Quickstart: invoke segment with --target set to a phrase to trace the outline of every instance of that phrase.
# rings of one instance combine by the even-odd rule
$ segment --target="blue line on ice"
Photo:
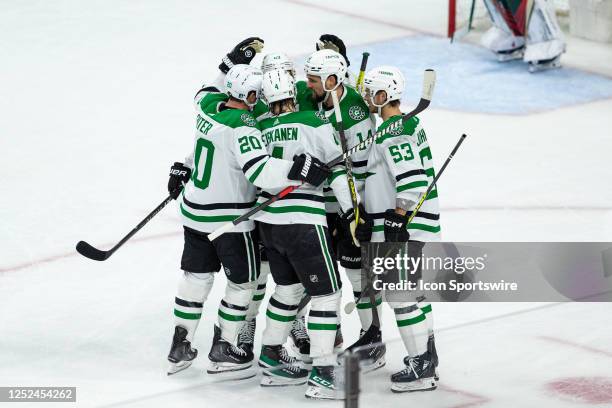
[[[565,67],[559,69],[530,74],[525,63],[519,60],[505,63],[498,63],[493,54],[480,46],[458,42],[451,44],[449,40],[427,36],[415,36],[354,47],[348,50],[352,70],[358,70],[362,51],[369,51],[371,55],[368,64],[370,68],[380,65],[396,65],[402,69],[407,79],[406,102],[414,102],[415,96],[420,94],[422,71],[427,68],[434,68],[437,72],[437,83],[432,106],[451,110],[497,114],[522,114],[553,109],[612,97],[612,80],[603,76]]]

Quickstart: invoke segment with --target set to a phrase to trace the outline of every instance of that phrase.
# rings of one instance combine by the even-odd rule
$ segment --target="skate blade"
[[[269,375],[264,373],[259,384],[263,387],[276,387],[289,386],[302,385],[306,383],[308,379],[307,377],[293,379],[289,379],[285,377],[282,377],[273,375]]]
[[[519,50],[511,53],[505,54],[497,54],[497,58],[498,62],[506,62],[515,60],[522,59],[524,55],[524,50]]]
[[[391,391],[395,393],[411,392],[428,391],[432,391],[437,388],[437,384],[433,378],[427,378],[409,382],[404,383],[396,382],[392,382]]]
[[[256,375],[256,371],[252,367],[252,363],[245,364],[241,365],[233,365],[229,366],[221,364],[211,362],[207,370],[207,373],[213,375],[217,379],[224,381],[238,380],[251,378]]]
[[[345,398],[344,392],[339,391],[330,389],[323,388],[323,387],[309,385],[305,393],[305,397],[309,399],[326,400],[344,400]]]
[[[372,363],[365,364],[361,365],[360,370],[363,374],[369,373],[374,371],[386,365],[386,361],[384,357],[381,358]]]
[[[176,363],[169,363],[168,369],[167,371],[167,375],[172,375],[184,370],[192,365],[192,361],[182,361],[184,362]]]

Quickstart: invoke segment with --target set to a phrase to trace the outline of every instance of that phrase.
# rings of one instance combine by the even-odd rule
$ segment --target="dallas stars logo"
[[[389,127],[389,129],[388,133],[394,136],[398,136],[402,134],[404,130],[403,124],[401,123],[401,119],[398,123],[391,124]]]
[[[246,113],[241,115],[241,120],[249,126],[254,127],[255,127],[257,123],[255,119],[250,115]]]
[[[366,117],[366,113],[364,109],[359,106],[353,106],[349,109],[348,113],[350,118],[354,120],[359,121],[365,118]]]
[[[315,117],[316,116],[320,119],[325,123],[328,123],[329,121],[329,120],[325,114],[324,112],[320,111],[316,111],[315,113]]]

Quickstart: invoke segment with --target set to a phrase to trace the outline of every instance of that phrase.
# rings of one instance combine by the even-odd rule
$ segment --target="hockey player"
[[[216,92],[214,88],[201,92],[196,104],[197,117],[194,151],[185,163],[175,163],[171,169],[168,190],[176,198],[181,195],[179,205],[183,220],[185,241],[181,263],[183,272],[175,302],[175,332],[168,359],[171,364],[169,374],[179,371],[189,366],[197,354],[191,343],[201,316],[203,305],[212,287],[214,275],[222,266],[228,280],[225,293],[218,310],[218,322],[209,356],[209,373],[242,370],[251,367],[253,356],[233,344],[243,322],[259,271],[259,256],[253,234],[254,223],[250,221],[239,224],[233,232],[227,233],[211,243],[206,236],[223,222],[231,221],[249,210],[255,203],[256,186],[264,188],[277,188],[299,184],[301,180],[318,186],[329,174],[329,170],[316,158],[301,156],[290,161],[269,157],[261,143],[261,133],[251,110],[259,98],[262,75],[260,71],[247,65],[235,65],[228,71],[225,81],[227,93]]]
[[[553,3],[549,0],[535,0],[530,11],[528,0],[484,0],[486,6],[493,23],[493,25],[482,38],[482,44],[493,51],[501,62],[521,58],[528,63],[530,72],[560,67],[560,59],[566,48],[564,36],[557,22]]]
[[[331,49],[323,49],[312,54],[306,59],[305,70],[307,75],[308,87],[311,91],[310,100],[315,102],[318,108],[323,111],[333,124],[337,124],[333,103],[332,92],[337,93],[347,147],[353,147],[372,134],[375,129],[375,121],[361,96],[351,86],[345,86],[347,64],[341,55]],[[329,227],[335,241],[334,247],[337,251],[340,265],[344,267],[352,286],[355,300],[361,297],[361,252],[350,237],[340,225],[341,221],[338,214],[338,206],[331,191],[326,191],[326,208]],[[372,322],[372,308],[377,307],[380,315],[382,299],[377,298],[374,306],[367,297],[362,297],[357,308],[362,327],[360,335],[366,333]],[[363,148],[351,157],[358,192],[362,193],[368,157],[368,148]],[[361,368],[365,372],[384,366],[385,346],[376,347],[374,354],[368,357],[369,362]],[[357,345],[381,342],[381,332],[371,332],[373,337],[361,340]],[[344,222],[352,216],[353,208],[343,214]],[[300,109],[308,103],[299,100]]]
[[[407,220],[420,198],[434,178],[434,172],[431,153],[424,130],[421,126],[418,118],[414,117],[397,130],[391,131],[378,139],[373,143],[369,153],[364,195],[365,208],[373,220],[371,240],[375,242],[410,242],[409,247],[420,251],[424,242],[440,240],[440,229],[437,190],[433,189],[412,222],[407,226]],[[433,324],[430,305],[421,298],[410,301],[389,303],[394,310],[397,324],[408,355],[405,360],[406,368],[392,375],[392,391],[398,392],[432,390],[436,388],[435,367],[437,360],[432,337],[429,341],[429,323]],[[405,83],[402,73],[396,67],[382,66],[367,72],[364,82],[364,97],[370,112],[378,114],[384,120],[377,130],[382,131],[397,120],[401,120],[400,102]],[[359,237],[368,236],[368,231],[362,231],[368,224],[360,224],[357,228]]]
[[[306,397],[327,399],[342,398],[334,373],[337,363],[333,351],[338,322],[338,311],[341,293],[341,283],[334,254],[330,249],[331,243],[325,216],[325,201],[322,187],[306,186],[267,207],[258,217],[260,236],[265,246],[276,287],[268,306],[259,365],[266,368],[260,384],[265,386],[302,384],[307,381],[308,371],[296,365],[295,359],[289,357],[283,347],[303,293],[304,287],[311,298],[311,306],[308,319],[311,343],[310,350],[313,366],[308,382]],[[272,157],[290,158],[300,154],[307,154],[331,160],[341,154],[341,149],[334,137],[333,127],[322,113],[313,111],[297,111],[295,101],[295,89],[293,77],[284,70],[276,70],[265,73],[263,81],[263,92],[272,116],[261,122],[262,140]],[[344,166],[335,166],[327,181],[337,198],[342,210],[347,211],[352,205]],[[258,200],[264,200],[277,191],[265,188]]]

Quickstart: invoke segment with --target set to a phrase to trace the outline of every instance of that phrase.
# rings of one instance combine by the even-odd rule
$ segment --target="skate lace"
[[[286,350],[283,347],[280,352],[280,358],[283,363],[287,367],[283,367],[293,372],[299,372],[301,368],[297,365],[297,359],[294,358],[288,355]]]
[[[231,348],[232,353],[242,356],[246,356],[247,355],[246,351],[240,348],[235,346],[236,345],[232,345]]]
[[[401,371],[401,374],[407,374],[411,372],[415,375],[416,378],[420,378],[417,372],[415,367],[417,367],[418,363],[417,359],[413,358],[410,358],[407,365],[405,369]]]
[[[253,341],[255,333],[255,325],[253,320],[252,322],[248,322],[245,324],[240,332],[239,337],[239,343],[253,343]]]
[[[303,319],[296,319],[292,329],[294,336],[298,339],[309,339],[309,338]]]

